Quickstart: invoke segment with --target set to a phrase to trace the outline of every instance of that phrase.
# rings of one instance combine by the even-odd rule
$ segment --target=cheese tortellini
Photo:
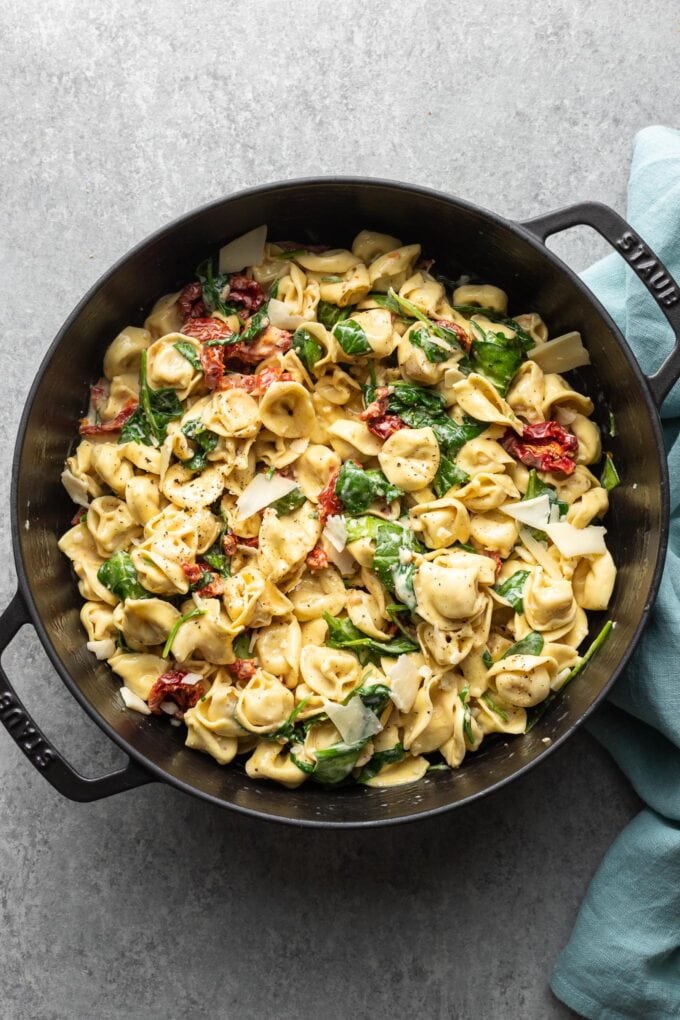
[[[551,346],[548,324],[533,310],[509,316],[509,296],[495,284],[463,278],[452,286],[416,240],[364,229],[347,249],[264,242],[257,262],[233,272],[234,245],[202,265],[182,290],[160,297],[143,325],[128,326],[112,339],[61,479],[78,512],[58,543],[76,573],[88,650],[114,670],[125,708],[184,726],[186,746],[225,767],[245,758],[245,775],[293,789],[308,781],[331,787],[353,779],[373,789],[423,781],[432,765],[456,769],[493,734],[523,734],[537,706],[554,696],[581,666],[590,613],[607,610],[616,586],[616,565],[605,544],[602,522],[619,478],[594,415],[594,403],[568,376],[570,356],[581,366],[587,355],[575,331]]]

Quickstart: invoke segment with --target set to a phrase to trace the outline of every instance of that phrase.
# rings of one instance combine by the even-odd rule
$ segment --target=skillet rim
[[[12,545],[18,584],[29,618],[53,666],[74,698],[105,734],[130,758],[152,774],[154,778],[219,807],[262,820],[310,828],[355,829],[404,824],[439,815],[471,803],[498,791],[530,770],[563,745],[583,724],[605,698],[629,661],[639,641],[658,593],[666,555],[669,525],[669,476],[658,410],[652,398],[647,379],[618,327],[597,298],[574,271],[525,226],[475,204],[438,190],[385,178],[329,175],[280,180],[231,193],[191,209],[149,234],[113,263],[91,286],[66,318],[44,355],[27,395],[19,423],[12,460],[10,499]],[[169,238],[179,227],[200,216],[229,202],[277,191],[281,194],[299,187],[315,188],[332,185],[348,185],[353,188],[375,187],[421,195],[475,213],[511,231],[545,257],[557,271],[565,274],[600,316],[621,350],[637,383],[655,438],[655,452],[660,470],[658,548],[647,599],[628,646],[606,683],[577,721],[534,758],[504,778],[459,800],[396,817],[346,821],[322,818],[292,818],[244,806],[196,787],[152,762],[125,739],[101,716],[81,691],[58,656],[35,605],[30,579],[24,565],[20,535],[18,493],[21,461],[28,423],[37,392],[56,352],[73,324],[102,287],[132,258],[149,245]]]

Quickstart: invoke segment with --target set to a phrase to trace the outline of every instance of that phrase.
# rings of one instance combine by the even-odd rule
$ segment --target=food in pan
[[[267,242],[263,227],[228,244],[198,267],[195,279],[156,302],[143,327],[129,326],[111,341],[62,482],[80,510],[59,544],[77,573],[88,649],[119,675],[124,706],[186,727],[186,744],[225,765],[244,755],[247,775],[295,788],[306,781],[393,786],[421,779],[430,769],[455,768],[491,734],[522,734],[605,639],[613,623],[607,622],[584,654],[590,612],[606,611],[617,575],[602,523],[618,474],[592,418],[593,402],[563,376],[590,361],[578,331],[552,338],[537,312],[509,313],[507,295],[492,283],[441,278],[418,244],[363,229],[347,250]]]

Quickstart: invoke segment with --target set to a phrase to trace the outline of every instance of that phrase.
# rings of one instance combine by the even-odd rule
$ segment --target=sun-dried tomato
[[[176,714],[180,720],[188,709],[194,707],[205,692],[203,684],[199,682],[192,684],[184,684],[184,679],[187,675],[186,671],[172,669],[166,672],[156,680],[150,691],[148,699],[148,706],[152,713],[158,715],[163,714],[161,704],[166,701],[170,701],[177,705],[179,710]]]
[[[181,334],[189,336],[201,342],[205,342],[210,340],[223,339],[228,337],[234,335],[234,330],[226,323],[222,320],[216,317],[201,317],[187,320],[181,327]]]
[[[366,423],[368,430],[381,439],[386,439],[391,435],[400,430],[407,427],[405,422],[399,416],[387,413],[389,393],[389,387],[376,387],[374,399],[359,416]]]
[[[188,284],[182,289],[179,295],[177,303],[179,312],[183,321],[195,318],[206,316],[207,310],[202,297],[202,286],[200,282],[196,281]]]
[[[231,532],[224,535],[222,541],[222,546],[224,553],[227,557],[233,557],[237,551],[238,546],[243,546],[251,548],[258,548],[259,542],[258,536],[251,538],[244,538]]]
[[[495,564],[495,569],[496,575],[498,575],[502,567],[503,562],[499,553],[498,552],[485,549],[482,553],[493,560]]]
[[[243,389],[255,396],[262,396],[272,383],[282,381],[291,381],[292,377],[290,373],[274,368],[266,368],[262,372],[250,375],[235,372],[224,375],[217,386],[218,390]]]
[[[187,562],[182,564],[182,571],[189,582],[193,585],[203,576],[204,571],[201,566]]]
[[[211,580],[204,586],[196,590],[197,595],[204,598],[216,598],[224,594],[225,589],[224,580],[219,574],[211,573]]]
[[[219,387],[220,382],[224,375],[224,354],[225,348],[221,346],[207,347],[202,345],[199,356],[204,375],[204,379],[206,386],[210,389],[215,389]]]
[[[319,494],[318,499],[319,514],[321,527],[323,528],[328,517],[342,514],[344,508],[342,502],[336,494],[335,488],[340,470],[335,470],[331,475],[326,486],[322,490]]]
[[[138,401],[132,397],[114,418],[106,422],[102,422],[94,424],[86,418],[81,419],[80,426],[80,434],[84,436],[105,434],[122,430],[123,426],[136,410],[138,406]]]
[[[446,329],[455,333],[461,345],[467,350],[469,350],[471,343],[471,339],[468,333],[463,326],[452,320],[440,319],[438,320],[434,320],[436,325],[444,329]]]
[[[546,472],[559,472],[568,475],[575,470],[575,458],[578,451],[578,441],[576,436],[566,431],[564,427],[554,421],[548,421],[523,426],[522,438],[518,438],[514,432],[508,431],[502,440],[502,444],[506,450],[527,466]]]
[[[256,669],[253,660],[247,659],[240,659],[236,658],[234,662],[227,664],[227,668],[234,678],[239,681],[248,681],[254,676]]]
[[[329,558],[327,553],[323,550],[321,546],[317,545],[307,554],[306,561],[306,565],[311,572],[315,572],[326,568],[329,564]]]
[[[229,346],[226,350],[226,360],[246,365],[254,365],[277,353],[283,353],[289,350],[292,345],[292,332],[268,325],[263,331],[252,343],[238,342]]]
[[[230,304],[238,304],[249,314],[256,312],[263,304],[265,297],[262,286],[256,281],[242,274],[233,274],[229,280],[229,290],[227,300]]]
[[[79,507],[71,520],[71,525],[75,526],[79,524],[85,520],[87,516],[87,508],[83,507]]]

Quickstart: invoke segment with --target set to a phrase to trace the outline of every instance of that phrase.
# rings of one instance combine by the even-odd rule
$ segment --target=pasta
[[[157,301],[143,326],[129,326],[112,340],[61,480],[79,511],[58,544],[76,573],[88,648],[121,678],[124,706],[186,727],[186,745],[225,767],[245,756],[246,775],[292,788],[311,781],[327,786],[354,780],[374,788],[418,782],[433,768],[456,768],[494,734],[521,734],[607,637],[609,621],[584,654],[590,613],[608,609],[617,573],[601,527],[618,474],[593,417],[593,402],[553,367],[583,365],[588,356],[578,333],[565,334],[558,353],[538,312],[509,316],[507,293],[491,283],[469,281],[454,285],[434,274],[418,243],[363,229],[347,249],[316,249],[264,242],[232,243],[198,267],[195,281]],[[263,246],[259,263],[231,271],[236,252]]]

